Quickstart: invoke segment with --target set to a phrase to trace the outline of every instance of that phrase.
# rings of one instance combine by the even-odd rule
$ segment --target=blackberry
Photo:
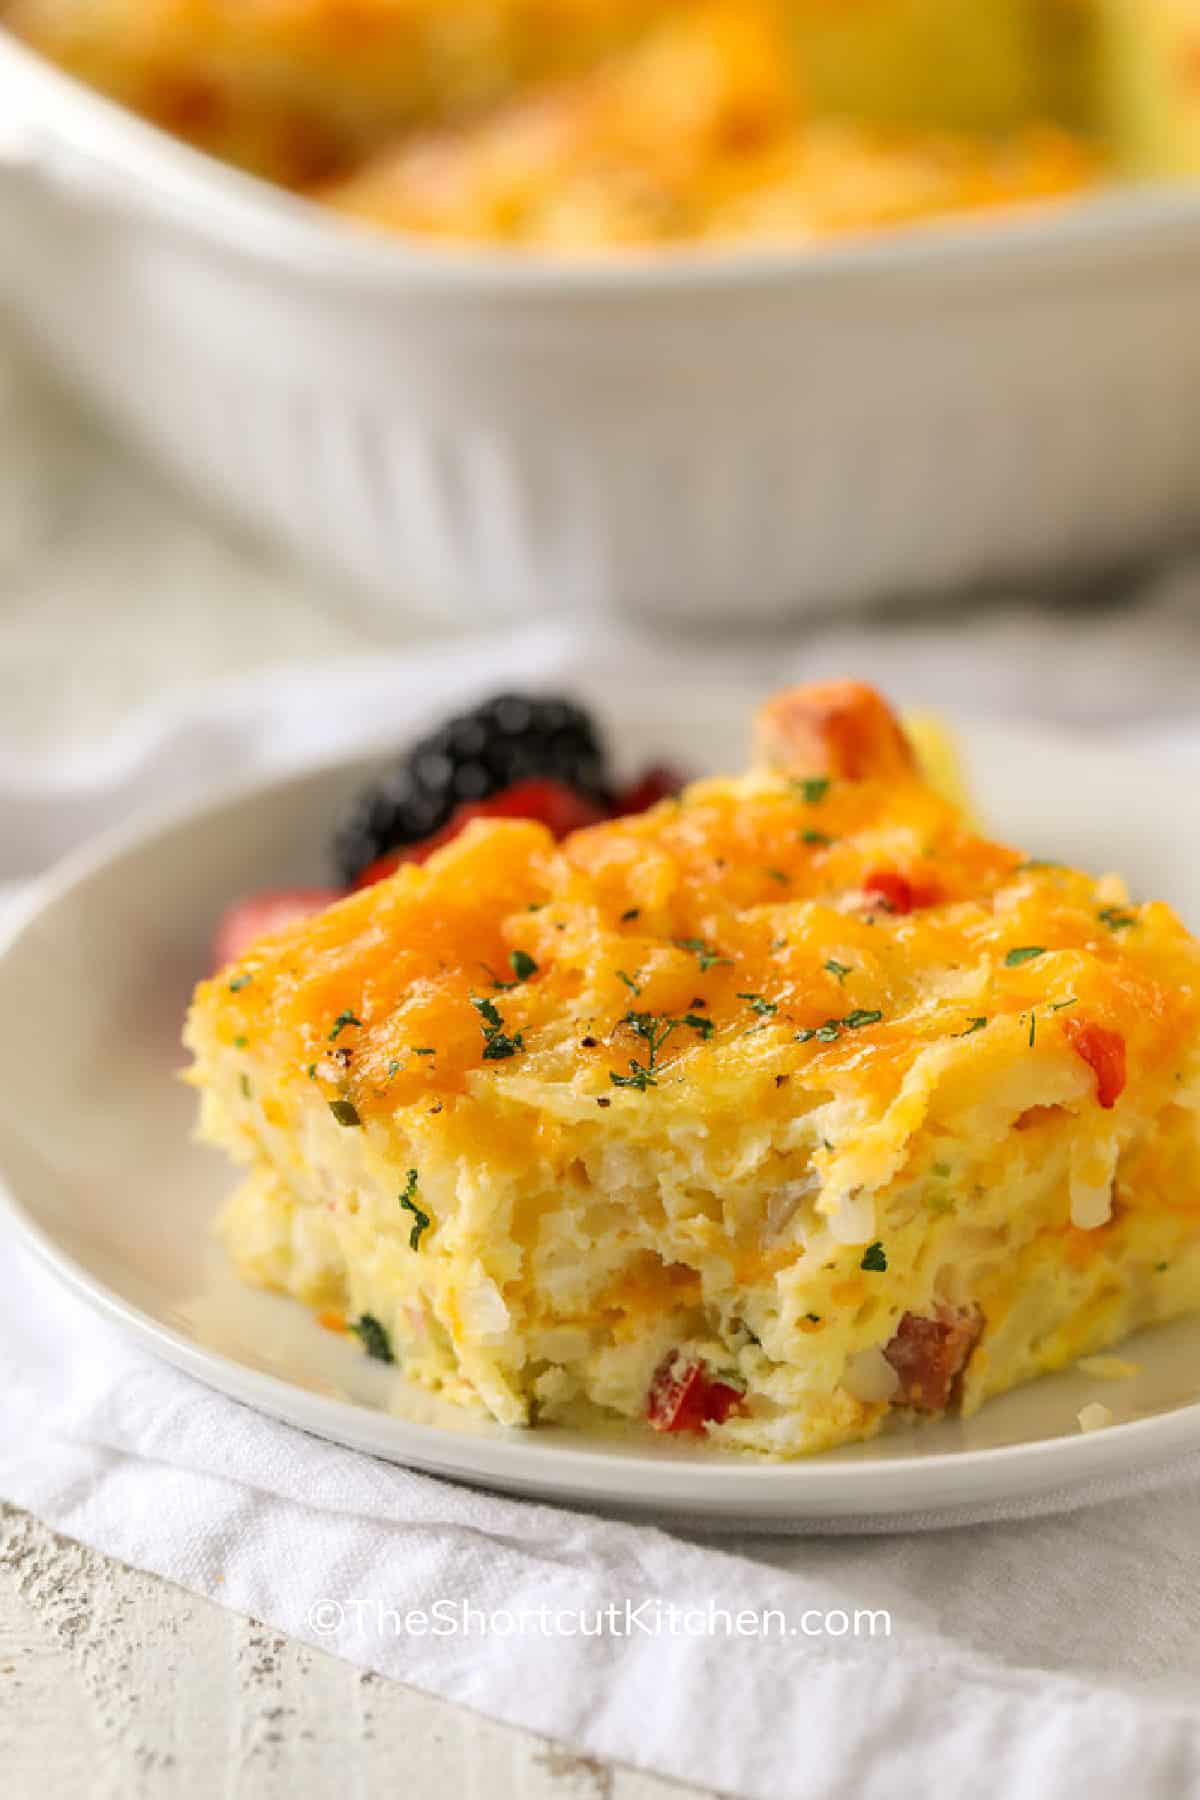
[[[611,795],[605,750],[594,722],[583,709],[563,697],[504,693],[454,718],[416,743],[401,760],[353,797],[336,825],[332,851],[341,878],[348,886],[374,861],[391,851],[423,841],[444,826],[461,803],[484,800],[524,780],[550,778],[607,808]]]

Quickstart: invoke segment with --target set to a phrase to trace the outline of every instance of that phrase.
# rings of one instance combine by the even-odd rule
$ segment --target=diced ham
[[[892,1402],[930,1412],[942,1412],[949,1403],[961,1374],[982,1329],[983,1321],[978,1309],[955,1309],[941,1306],[934,1317],[925,1317],[909,1312],[903,1316],[896,1332],[882,1354],[899,1376],[900,1386]]]
[[[915,772],[913,749],[891,710],[873,687],[843,679],[798,686],[775,697],[758,712],[755,729],[755,760],[766,767],[799,775],[823,775],[850,781],[899,779]]]

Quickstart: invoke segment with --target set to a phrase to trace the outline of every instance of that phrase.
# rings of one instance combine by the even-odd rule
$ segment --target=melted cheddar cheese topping
[[[461,1093],[481,1081],[545,1080],[625,1106],[644,1104],[645,1089],[614,1084],[640,1064],[653,1082],[714,1084],[725,1067],[824,1081],[849,1068],[883,1100],[921,1051],[940,1041],[968,1060],[981,1054],[983,1033],[1021,1029],[1033,1055],[1059,1052],[1067,1025],[1084,1018],[1126,1039],[1131,1083],[1164,1073],[1200,1024],[1197,948],[1166,905],[1134,906],[1082,873],[1025,863],[1020,854],[965,830],[955,810],[915,779],[903,783],[798,781],[759,777],[701,783],[647,815],[582,830],[559,847],[538,824],[480,821],[438,854],[257,949],[243,965],[208,986],[228,1040],[245,1035],[327,1094],[350,1102],[362,1117]],[[630,1017],[673,1024],[648,1069],[649,1044]]]

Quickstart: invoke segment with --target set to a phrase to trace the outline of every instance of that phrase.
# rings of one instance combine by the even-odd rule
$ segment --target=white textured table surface
[[[458,1800],[665,1800],[691,1792],[640,1773],[609,1769],[289,1641],[277,1633],[69,1542],[14,1509],[0,1508],[0,1787],[8,1800],[161,1800],[202,1800],[249,1795],[286,1800],[336,1794],[354,1800],[401,1791],[413,1800],[449,1795]]]
[[[58,1538],[24,1515],[0,1510],[0,1791],[14,1800],[47,1796],[375,1795],[401,1784],[408,1795],[640,1800],[681,1792],[664,1782],[579,1761],[534,1738],[368,1675]],[[142,701],[207,677],[284,662],[362,655],[381,643],[337,599],[196,513],[0,347],[0,755],[88,748]],[[853,668],[918,699],[1079,720],[1182,716],[1196,710],[1200,581],[1179,568],[1147,582],[1136,604],[995,602],[967,624],[953,608],[888,623],[835,625],[812,637],[802,663],[810,674]]]

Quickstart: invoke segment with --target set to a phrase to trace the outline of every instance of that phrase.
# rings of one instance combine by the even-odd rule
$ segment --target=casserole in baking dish
[[[811,242],[834,234],[1069,194],[1108,173],[1177,171],[1193,162],[1197,135],[1196,48],[1200,27],[1180,0],[436,0],[147,0],[7,0],[0,13],[20,36],[87,81],[201,147],[324,200],[371,224],[415,233],[572,251],[697,240]]]
[[[347,228],[344,217],[206,156],[101,98],[0,29],[0,297],[63,372],[197,493],[328,573],[380,620],[614,610],[674,623],[750,626],[890,597],[1066,573],[1073,580],[1193,534],[1200,523],[1200,193],[1189,186],[1096,183],[1067,205],[991,209],[901,231],[838,231],[817,254],[777,229],[730,251],[710,238],[647,254],[544,256],[542,246]],[[1166,80],[1187,66],[1186,8],[1101,2],[1134,36],[1107,90],[1130,165],[1187,170],[1193,110]],[[572,203],[538,215],[559,222],[577,247],[586,210]],[[451,129],[470,170],[474,133],[495,129],[496,114]],[[879,127],[881,132],[925,130],[929,114]],[[347,206],[366,160],[343,172]]]

